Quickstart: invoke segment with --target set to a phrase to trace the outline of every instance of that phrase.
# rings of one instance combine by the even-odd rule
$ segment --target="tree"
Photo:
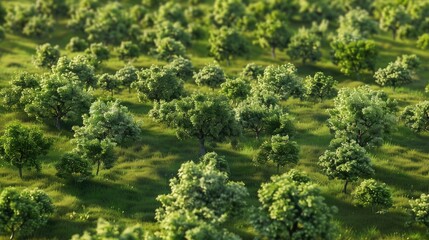
[[[373,212],[376,208],[383,209],[387,209],[393,206],[393,202],[390,190],[384,183],[380,183],[373,179],[369,179],[363,181],[355,190],[352,194],[356,204],[364,207],[371,206]]]
[[[333,222],[333,215],[336,211],[336,207],[329,207],[325,202],[317,185],[310,182],[307,176],[292,170],[291,172],[278,176],[271,177],[271,182],[263,183],[258,192],[259,201],[261,205],[256,210],[252,216],[252,222],[258,232],[264,237],[268,239],[334,239],[336,228]]]
[[[344,88],[340,90],[337,97],[334,101],[335,107],[328,111],[330,117],[328,120],[328,125],[335,137],[341,141],[348,141],[353,140],[362,147],[371,147],[380,146],[383,142],[385,137],[395,128],[397,120],[395,115],[397,103],[389,98],[384,92],[371,90],[368,86],[364,86],[352,89]]]
[[[23,110],[26,104],[28,104],[31,99],[29,97],[32,91],[40,88],[40,76],[26,72],[22,72],[16,75],[10,83],[10,87],[4,88],[0,93],[3,99],[3,103],[6,108],[11,109],[16,109]]]
[[[256,80],[261,76],[264,74],[265,67],[258,65],[254,63],[248,63],[243,69],[240,75],[242,77],[249,80]]]
[[[369,40],[359,39],[348,40],[344,39],[338,39],[331,43],[333,63],[340,67],[340,71],[347,75],[353,73],[358,75],[365,70],[373,71],[375,67],[375,64],[378,53],[376,46],[374,42]]]
[[[253,160],[256,164],[260,165],[265,164],[268,162],[273,162],[277,167],[277,173],[279,173],[279,168],[285,166],[289,164],[297,164],[299,159],[299,149],[298,144],[294,141],[290,140],[289,136],[273,135],[271,139],[266,141],[260,146],[258,151]]]
[[[258,83],[262,89],[265,89],[270,92],[280,97],[280,99],[285,100],[292,96],[295,97],[302,97],[302,85],[301,80],[297,74],[297,70],[295,66],[290,63],[286,63],[288,64],[278,66],[272,65],[266,67],[263,75],[258,79]]]
[[[211,165],[209,166],[214,168],[221,172],[227,173],[229,176],[230,172],[230,168],[228,162],[223,155],[222,157],[215,152],[209,152],[202,156],[199,163],[205,166]]]
[[[160,222],[163,227],[166,224],[162,222],[168,220],[169,216],[178,212],[183,214],[190,214],[194,215],[196,219],[217,226],[235,218],[242,216],[247,205],[245,200],[249,194],[243,183],[230,181],[228,177],[227,173],[220,171],[216,168],[216,164],[195,163],[190,161],[182,164],[178,172],[177,177],[170,180],[170,184],[171,192],[157,197],[157,200],[161,203],[161,207],[156,210],[156,219]]]
[[[79,83],[80,83],[87,89],[96,87],[97,83],[97,78],[95,75],[95,71],[94,66],[92,66],[89,59],[84,55],[78,55],[70,59],[65,56],[59,58],[57,64],[52,67],[52,71],[57,74],[62,75],[67,78],[68,77],[72,77],[77,79]]]
[[[115,75],[116,79],[118,79],[122,86],[128,88],[128,91],[130,94],[133,83],[137,82],[138,80],[138,69],[136,68],[132,65],[127,65],[125,66],[117,71],[116,71]]]
[[[221,92],[229,99],[234,103],[238,103],[245,100],[250,94],[251,88],[250,83],[242,78],[238,77],[239,78],[231,79],[227,79],[226,82],[222,83],[221,86]]]
[[[209,40],[210,48],[210,52],[217,61],[224,61],[224,59],[229,67],[230,61],[233,57],[238,56],[242,56],[248,53],[247,42],[245,38],[238,32],[235,29],[223,27],[219,29],[211,31]]]
[[[174,71],[177,77],[182,80],[185,81],[192,79],[194,72],[194,68],[191,61],[188,59],[181,57],[177,57],[167,65],[165,67],[170,69]]]
[[[185,46],[189,47],[190,45],[191,47],[191,36],[189,32],[178,22],[174,22],[164,21],[156,25],[156,37],[159,39],[167,38],[168,37],[180,42]]]
[[[76,234],[72,236],[71,240],[89,240],[87,239],[96,240],[118,239],[123,240],[141,240],[146,239],[144,231],[142,227],[138,225],[130,227],[125,228],[121,226],[115,225],[105,220],[106,219],[99,218],[97,221],[96,234],[91,234],[90,232],[86,231],[80,236]]]
[[[411,217],[414,222],[423,224],[427,228],[429,228],[429,195],[427,194],[420,194],[422,195],[418,198],[414,200],[410,200],[409,202],[410,206],[410,213]]]
[[[234,137],[240,134],[239,126],[235,119],[233,110],[224,96],[213,96],[198,94],[193,94],[191,96],[169,102],[162,102],[155,105],[149,114],[157,121],[162,122],[176,129],[176,134],[179,139],[192,137],[198,139],[200,147],[200,154],[204,155],[206,151],[205,142],[209,140],[215,142],[224,140],[229,137]]]
[[[71,52],[81,52],[85,50],[88,46],[88,44],[86,40],[78,37],[72,37],[69,42],[66,46],[66,49],[70,51]]]
[[[97,139],[100,141],[107,139],[123,147],[127,143],[132,143],[140,138],[141,130],[138,123],[133,119],[133,115],[129,111],[127,107],[121,105],[119,101],[114,101],[104,102],[99,100],[92,103],[88,114],[83,115],[83,126],[81,127],[76,126],[72,128],[75,132],[75,138]]]
[[[130,41],[123,41],[119,47],[118,46],[117,51],[119,55],[119,59],[120,59],[125,62],[125,61],[129,61],[135,59],[139,57],[139,49],[138,45],[133,43]]]
[[[271,48],[271,53],[273,58],[276,58],[276,48],[281,50],[287,47],[290,41],[291,34],[287,25],[284,21],[284,17],[278,12],[274,12],[271,14],[266,16],[266,20],[257,24],[256,38],[257,36],[257,42],[260,46],[264,48],[269,47]]]
[[[50,68],[55,65],[60,57],[60,52],[58,48],[58,46],[53,47],[51,44],[47,43],[46,44],[40,45],[36,48],[36,54],[34,57],[34,63],[37,67]]]
[[[97,165],[96,170],[96,175],[98,176],[100,169],[102,163],[105,169],[109,169],[113,167],[113,163],[117,160],[117,156],[115,155],[114,148],[117,144],[111,140],[113,139],[107,138],[97,139],[96,136],[88,134],[82,134],[83,130],[82,132],[77,129],[75,131],[75,136],[74,141],[76,145],[75,151],[84,159],[93,163]]]
[[[311,62],[319,61],[322,55],[320,48],[321,48],[320,38],[316,34],[305,28],[301,28],[291,39],[287,49],[287,53],[293,61],[294,60],[301,59],[304,65],[308,60]]]
[[[63,155],[60,160],[56,163],[55,167],[57,171],[56,175],[61,178],[78,182],[82,182],[87,180],[92,177],[91,170],[91,163],[87,159],[83,159],[78,153],[74,152],[70,152]]]
[[[356,180],[361,177],[367,177],[373,175],[374,171],[372,167],[371,161],[367,154],[366,150],[362,147],[358,145],[355,141],[351,140],[350,142],[345,142],[333,147],[325,152],[319,159],[319,165],[324,173],[331,179],[336,179],[345,180],[344,188],[343,189],[343,193],[347,194],[347,187],[348,183]]]
[[[67,3],[61,0],[37,0],[35,4],[35,7],[38,12],[44,15],[51,15],[56,16],[67,15],[69,9]]]
[[[155,40],[156,50],[157,55],[158,59],[167,61],[168,62],[172,61],[174,58],[179,57],[185,57],[186,55],[186,49],[184,45],[180,42],[169,37],[164,38]]]
[[[374,74],[375,82],[380,85],[383,86],[392,86],[394,90],[399,86],[400,86],[411,83],[412,82],[412,78],[411,73],[404,63],[403,64],[396,62],[390,62],[387,67],[382,69],[381,68]]]
[[[175,22],[179,23],[183,26],[186,26],[187,22],[184,13],[184,9],[180,3],[174,2],[169,1],[159,7],[157,15],[157,21],[160,22]]]
[[[112,74],[104,73],[98,77],[98,86],[102,89],[108,92],[110,92],[112,97],[113,97],[115,91],[119,90],[121,83],[118,78],[114,75]]]
[[[383,9],[381,13],[380,22],[380,28],[385,31],[391,31],[393,39],[396,39],[399,28],[404,25],[410,21],[409,15],[408,15],[404,6],[402,5],[398,5],[400,6],[388,6]]]
[[[401,117],[405,123],[405,125],[411,129],[416,132],[429,131],[429,101],[424,101],[412,106],[407,106],[404,110],[401,115]]]
[[[88,41],[93,42],[101,42],[107,44],[118,45],[122,40],[130,38],[130,31],[132,23],[130,16],[127,15],[125,9],[121,4],[117,2],[113,2],[99,7],[92,18],[90,18],[88,22],[87,20],[84,27],[86,34],[88,34]]]
[[[339,27],[337,31],[340,36],[341,34],[355,32],[354,34],[359,35],[365,38],[369,37],[378,32],[378,28],[377,23],[369,14],[366,10],[360,8],[352,9],[345,14],[344,16],[340,16],[339,21]]]
[[[425,33],[420,36],[419,37],[416,44],[417,48],[421,49],[423,50],[428,49],[429,45],[429,33]]]
[[[193,77],[198,86],[204,85],[209,87],[213,90],[215,89],[214,88],[218,87],[223,83],[226,81],[225,73],[224,72],[220,66],[216,64],[208,64],[203,67],[198,73],[194,74],[194,77]]]
[[[7,12],[4,6],[2,5],[4,4],[0,4],[0,24],[3,25],[6,21],[5,16],[6,18]]]
[[[108,48],[101,43],[92,43],[89,47],[89,48],[85,50],[85,53],[90,55],[94,59],[95,63],[96,66],[100,64],[104,61],[108,60],[110,57],[110,53]]]
[[[218,27],[224,27],[222,26],[229,27],[234,26],[245,14],[245,6],[241,0],[217,0],[214,2],[213,11],[211,17],[213,23]]]
[[[4,16],[5,22],[4,26],[9,30],[10,30],[15,33],[19,33],[21,34],[23,30],[29,21],[31,17],[37,15],[36,11],[34,7],[35,6],[30,6],[14,5],[13,7],[7,10],[7,13],[5,17]]]
[[[10,234],[10,238],[11,240],[15,238],[15,236],[22,237],[26,237],[32,234],[36,230],[46,224],[50,216],[54,211],[54,207],[51,199],[46,193],[41,190],[36,189],[32,190],[26,189],[20,191],[12,187],[4,188],[0,195],[0,228],[2,232],[6,232]]]
[[[0,138],[0,157],[13,166],[18,168],[20,178],[22,179],[22,169],[27,168],[29,169],[34,168],[39,172],[41,169],[40,157],[46,155],[52,143],[52,141],[44,136],[39,130],[32,128],[26,127],[18,123],[14,123],[6,127],[4,134]]]
[[[317,100],[321,103],[324,99],[328,99],[333,97],[337,94],[337,90],[335,89],[335,85],[338,83],[331,76],[327,76],[322,72],[318,72],[313,76],[308,76],[305,78],[304,85],[304,97],[310,100]]]
[[[396,64],[401,64],[406,68],[412,73],[414,73],[420,66],[421,62],[419,57],[416,56],[418,55],[413,54],[411,55],[404,55],[398,56],[396,60],[395,61]]]
[[[23,27],[22,33],[27,36],[39,38],[44,37],[49,34],[53,32],[54,28],[54,21],[52,18],[45,15],[37,15],[30,17],[24,28]]]
[[[159,102],[162,100],[166,101],[170,101],[174,99],[180,98],[184,92],[183,81],[178,78],[175,73],[171,68],[152,65],[149,69],[145,69],[141,71],[138,75],[138,81],[132,85],[137,89],[138,96],[140,101],[149,100]]]
[[[62,121],[78,121],[81,117],[83,113],[87,112],[92,101],[92,96],[88,93],[82,90],[82,86],[74,76],[66,76],[55,74],[45,75],[40,82],[40,89],[33,90],[30,95],[31,100],[25,107],[24,109],[27,114],[35,117],[40,120],[47,119],[55,119],[55,126],[60,130]]]

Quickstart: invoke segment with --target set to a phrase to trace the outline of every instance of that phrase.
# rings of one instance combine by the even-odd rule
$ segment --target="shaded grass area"
[[[146,102],[138,102],[135,91],[130,93],[126,90],[116,95],[130,110],[142,124],[143,132],[141,141],[127,148],[117,148],[119,160],[112,169],[102,171],[99,176],[86,183],[80,184],[66,182],[55,176],[54,163],[67,151],[73,148],[69,141],[74,134],[69,130],[57,131],[53,126],[52,122],[38,123],[23,113],[13,112],[0,108],[0,130],[13,121],[19,121],[25,124],[38,127],[55,140],[54,146],[44,160],[42,173],[24,170],[24,181],[20,180],[16,170],[1,162],[0,172],[0,187],[14,186],[21,187],[37,187],[46,191],[53,199],[56,206],[56,211],[49,224],[35,234],[34,239],[68,239],[73,235],[95,225],[96,218],[102,217],[118,222],[131,223],[142,223],[146,229],[157,229],[153,216],[159,204],[156,200],[157,195],[169,192],[168,181],[175,176],[181,164],[186,161],[198,159],[198,146],[196,140],[192,139],[182,141],[177,139],[174,131],[152,121],[147,115],[152,105]],[[319,157],[326,149],[332,137],[326,125],[328,115],[326,110],[334,106],[332,100],[316,104],[293,99],[283,102],[294,117],[298,132],[295,138],[301,148],[300,161],[296,168],[307,172],[313,180],[321,185],[321,190],[328,203],[337,206],[339,210],[336,217],[341,229],[341,239],[423,239],[425,230],[417,226],[405,227],[407,219],[406,210],[408,199],[429,191],[429,134],[416,134],[400,125],[381,148],[372,150],[371,155],[376,171],[374,178],[387,183],[393,192],[395,207],[386,214],[376,214],[367,209],[354,206],[351,197],[341,193],[343,182],[335,180],[329,180],[321,173],[317,163]],[[257,205],[257,192],[262,182],[267,182],[276,171],[274,166],[253,166],[252,158],[258,146],[265,139],[255,140],[251,134],[246,133],[241,137],[238,150],[233,150],[227,142],[208,147],[210,151],[216,151],[228,159],[231,169],[231,179],[245,183],[250,192],[249,205]],[[374,37],[380,50],[378,67],[383,67],[400,55],[414,53],[422,59],[423,66],[417,73],[418,81],[394,91],[388,87],[384,89],[391,97],[397,99],[401,108],[409,104],[414,104],[429,97],[423,91],[429,77],[429,52],[415,49],[413,41],[392,41],[388,34],[381,34]],[[21,71],[42,72],[31,64],[36,45],[46,41],[29,39],[17,35],[7,34],[6,40],[0,44],[0,87],[5,87],[14,74]],[[330,62],[328,49],[324,49],[324,57],[319,63],[303,65],[295,61],[300,75],[305,76],[321,71],[331,75],[338,81],[340,87],[354,87],[368,83],[375,89],[382,89],[375,85],[370,74],[365,74],[358,80],[353,77],[345,76]],[[234,59],[230,67],[223,66],[229,76],[234,76],[248,63],[253,62],[264,65],[285,63],[290,61],[284,51],[278,51],[278,59],[272,59],[269,50],[251,46],[252,54],[246,58]],[[199,68],[214,60],[208,56],[207,40],[195,42],[193,46],[188,52],[195,66]],[[64,27],[65,21],[60,20],[56,31],[47,42],[60,45],[63,54],[74,55],[64,50],[65,45],[73,34]],[[252,239],[255,235],[253,229],[244,223],[238,223],[230,228],[246,239]],[[102,71],[113,72],[125,65],[114,54],[111,60],[103,65]],[[147,67],[153,64],[164,64],[149,56],[142,56],[133,63],[139,67]],[[188,92],[200,90],[194,83],[190,82],[185,85]],[[96,91],[96,95],[105,98],[103,91]],[[358,184],[353,183],[349,191]],[[211,90],[202,88],[206,92]],[[281,170],[287,171],[290,167]]]

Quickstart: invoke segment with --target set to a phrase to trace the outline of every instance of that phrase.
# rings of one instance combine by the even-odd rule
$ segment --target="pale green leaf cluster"
[[[429,101],[424,101],[422,102],[411,106],[407,106],[402,113],[401,117],[405,123],[405,125],[411,129],[416,132],[429,131]]]
[[[337,93],[337,89],[334,87],[337,83],[332,76],[327,76],[322,72],[318,72],[313,76],[307,76],[304,81],[304,97],[309,100],[322,102],[324,99],[328,99],[334,97]]]
[[[354,191],[352,194],[355,202],[358,205],[365,207],[371,206],[372,210],[379,209],[387,209],[393,207],[393,201],[391,193],[389,188],[383,183],[378,182],[373,179],[369,179],[363,181]]]
[[[424,225],[428,228],[429,228],[429,194],[420,194],[422,195],[418,198],[414,200],[410,200],[409,205],[410,203],[411,211],[411,216],[413,221],[417,223],[420,223]]]
[[[292,60],[296,60],[301,59],[304,65],[307,61],[314,62],[320,60],[322,56],[321,49],[321,44],[320,37],[310,30],[305,28],[301,28],[296,34],[291,37],[290,42],[287,48],[287,53]]]

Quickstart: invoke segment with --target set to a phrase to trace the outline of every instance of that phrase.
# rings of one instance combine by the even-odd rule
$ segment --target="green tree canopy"
[[[229,67],[230,61],[233,57],[238,56],[243,56],[247,54],[249,50],[247,46],[247,42],[243,35],[234,29],[230,28],[223,27],[219,29],[211,31],[209,40],[210,48],[210,52],[217,61],[224,61],[224,59]]]
[[[34,57],[34,64],[38,67],[48,68],[48,69],[55,65],[60,57],[60,52],[58,46],[55,46],[55,47],[48,43],[45,44],[37,46],[36,50],[36,54]]]
[[[356,204],[364,207],[371,206],[372,211],[379,209],[383,209],[381,210],[387,209],[393,206],[393,201],[390,190],[384,183],[380,183],[373,179],[369,179],[363,181],[354,191],[352,194]]]
[[[305,28],[301,28],[291,39],[287,49],[287,53],[292,60],[296,60],[301,59],[304,65],[307,61],[314,62],[319,61],[322,55],[320,48],[321,48],[321,44],[319,36],[313,32]]]
[[[313,101],[317,100],[320,102],[326,99],[336,96],[337,92],[335,86],[337,83],[333,78],[333,77],[325,75],[323,72],[318,72],[313,76],[308,76],[305,78],[304,85],[304,96],[306,99],[313,100]]]

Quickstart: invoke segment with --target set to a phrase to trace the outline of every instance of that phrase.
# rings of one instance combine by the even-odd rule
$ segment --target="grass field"
[[[119,159],[112,169],[101,171],[100,175],[85,183],[79,184],[70,184],[55,176],[54,164],[63,153],[73,148],[69,141],[73,134],[70,128],[59,131],[55,128],[53,122],[39,123],[20,112],[11,112],[0,106],[0,132],[8,124],[15,121],[38,127],[54,139],[55,143],[44,160],[41,173],[24,170],[24,180],[19,179],[17,170],[0,162],[0,188],[11,186],[39,188],[45,190],[54,200],[56,211],[47,226],[37,231],[33,239],[68,239],[73,235],[95,226],[96,219],[102,217],[116,222],[141,223],[147,229],[153,230],[157,228],[154,218],[154,213],[159,204],[155,199],[158,195],[169,192],[168,180],[175,175],[182,162],[198,159],[198,146],[196,140],[179,141],[173,130],[154,122],[147,114],[151,107],[150,102],[138,102],[136,93],[125,91],[114,96],[123,102],[143,125],[143,135],[141,141],[128,148],[117,148]],[[332,137],[326,124],[328,116],[326,110],[334,106],[332,99],[318,104],[292,99],[283,103],[293,115],[298,132],[296,139],[301,148],[300,161],[296,168],[305,171],[320,186],[327,201],[339,209],[336,219],[342,230],[341,239],[425,239],[425,229],[415,226],[404,226],[407,219],[406,210],[408,199],[429,192],[429,133],[417,134],[408,129],[401,122],[382,147],[370,152],[376,172],[374,178],[388,184],[394,195],[394,207],[385,214],[372,213],[370,209],[354,207],[350,195],[341,194],[343,182],[329,179],[320,172],[317,162],[319,157],[326,149]],[[65,50],[65,46],[72,34],[65,27],[65,20],[59,20],[51,38],[39,40],[8,34],[5,41],[0,43],[0,87],[7,86],[13,75],[21,71],[42,72],[31,64],[36,45],[46,42],[59,45],[63,55],[73,55]],[[429,52],[416,49],[414,40],[392,40],[389,33],[380,33],[374,37],[380,51],[378,66],[383,67],[400,55],[415,53],[421,58],[422,64],[416,81],[395,91],[390,88],[383,89],[403,107],[427,99],[424,88],[429,78]],[[270,176],[276,173],[276,167],[255,167],[250,160],[264,138],[256,141],[250,133],[245,133],[240,139],[239,150],[234,150],[227,143],[210,146],[209,150],[226,156],[231,168],[231,180],[244,182],[250,193],[249,204],[257,204],[257,192],[261,183],[269,180]],[[361,76],[360,80],[345,76],[330,61],[328,43],[324,43],[323,59],[315,64],[295,63],[301,76],[313,75],[316,71],[322,71],[333,76],[339,83],[339,87],[355,87],[366,83],[375,89],[380,89],[374,82],[371,75]],[[228,75],[234,76],[248,63],[253,62],[264,65],[291,62],[284,52],[279,52],[276,61],[271,58],[269,50],[252,45],[250,57],[233,60],[231,66],[222,65]],[[214,60],[208,56],[208,41],[197,41],[187,52],[197,69]],[[110,60],[103,64],[101,72],[112,72],[125,65],[114,54]],[[242,223],[237,223],[231,227],[245,239],[252,239],[254,235],[252,228]],[[147,67],[153,64],[164,64],[149,56],[142,56],[132,64],[139,67]],[[185,88],[190,92],[202,89],[188,81]],[[108,94],[98,90],[95,95],[107,99]],[[14,4],[19,1],[7,1],[6,5]]]

